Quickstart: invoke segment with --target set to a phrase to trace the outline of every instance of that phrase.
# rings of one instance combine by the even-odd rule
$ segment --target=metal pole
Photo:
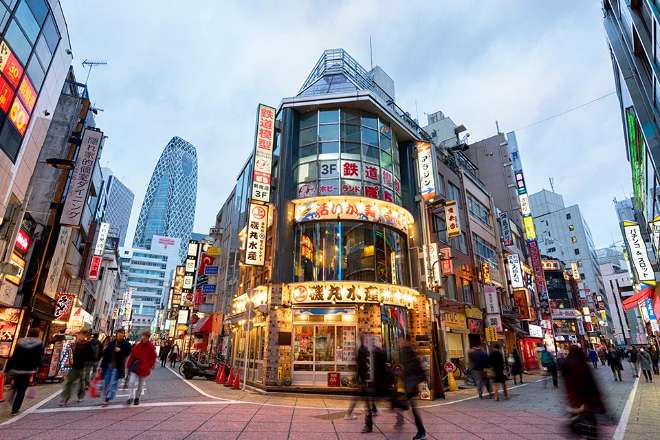
[[[245,332],[246,336],[246,345],[244,366],[245,370],[244,374],[243,389],[245,389],[247,382],[248,364],[249,358],[248,360],[250,337],[250,331],[251,313],[253,305],[250,297],[247,306],[247,312],[248,312],[246,325],[247,325]]]

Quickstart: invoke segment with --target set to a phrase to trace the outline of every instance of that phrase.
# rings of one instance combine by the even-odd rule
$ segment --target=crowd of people
[[[653,375],[660,375],[660,354],[658,348],[654,345],[640,347],[633,346],[626,350],[621,347],[611,347],[608,349],[604,347],[599,350],[598,355],[602,365],[607,365],[611,368],[613,375],[615,381],[623,381],[621,372],[624,370],[624,360],[627,359],[631,369],[633,378],[638,378],[640,369],[644,377],[646,383],[653,383]]]

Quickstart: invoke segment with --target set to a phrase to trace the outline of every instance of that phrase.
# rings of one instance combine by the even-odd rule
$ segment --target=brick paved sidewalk
[[[654,383],[645,383],[644,379],[640,377],[635,397],[633,403],[624,437],[625,440],[660,439],[660,376],[653,375]]]
[[[25,398],[22,405],[21,410],[23,412],[36,405],[57,391],[62,389],[62,384],[39,384],[31,387],[34,393],[34,398],[31,399]],[[11,407],[9,403],[12,391],[10,387],[5,387],[4,393],[5,400],[0,403],[0,423],[1,423],[11,418]]]

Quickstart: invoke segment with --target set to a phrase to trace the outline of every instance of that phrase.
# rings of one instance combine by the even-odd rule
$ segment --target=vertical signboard
[[[442,275],[445,276],[452,275],[454,271],[452,259],[452,247],[444,247],[440,249],[440,258]]]
[[[100,223],[99,230],[97,239],[94,252],[94,255],[98,256],[102,256],[104,252],[110,225],[109,223]]]
[[[68,322],[70,318],[75,302],[77,295],[70,293],[58,293],[55,300],[54,311],[53,313],[56,321]]]
[[[649,260],[645,243],[641,235],[640,227],[636,222],[624,221],[623,224],[626,240],[629,251],[630,261],[632,261],[639,282],[651,285],[655,285],[655,278],[654,271]]]
[[[260,103],[257,110],[257,115],[255,135],[254,166],[252,182],[252,200],[260,201],[265,203],[269,202],[271,181],[272,163],[272,158],[275,130],[275,121],[276,109]]]
[[[182,287],[182,294],[185,300],[192,302],[193,298],[192,298],[195,288],[195,273],[197,265],[197,260],[199,252],[199,242],[195,240],[189,240],[188,247],[184,268],[184,273]]]
[[[445,214],[447,234],[447,239],[452,238],[460,235],[461,233],[460,221],[457,203],[455,200],[447,200],[445,204]]]
[[[50,265],[46,281],[44,287],[44,294],[50,298],[54,299],[56,295],[61,275],[65,262],[67,254],[69,242],[71,241],[72,232],[72,228],[67,226],[61,226],[53,256],[51,259]]]
[[[625,111],[630,162],[632,174],[634,199],[635,206],[640,212],[645,212],[647,183],[646,168],[646,146],[644,137],[633,107],[627,107]]]
[[[484,286],[484,296],[486,308],[486,314],[500,314],[499,300],[497,290],[495,286]]]
[[[60,223],[65,225],[78,226],[80,222],[81,217],[91,180],[103,135],[103,132],[95,129],[87,128],[84,132],[81,144],[79,148],[77,160],[71,177],[65,202],[61,217]]]
[[[102,257],[98,255],[93,255],[92,258],[88,274],[88,279],[91,280],[97,280],[99,277],[102,260]]]
[[[520,288],[524,288],[523,275],[519,257],[516,253],[511,255],[507,256],[507,260],[509,276],[509,280],[513,289]]]
[[[652,242],[656,252],[660,254],[660,216],[656,216],[649,224],[651,230]]]
[[[426,246],[426,268],[427,284],[428,288],[432,288],[440,286],[442,281],[439,255],[437,243],[431,243]]]
[[[501,238],[503,246],[509,246],[513,245],[513,242],[508,214],[503,211],[500,215],[501,234]]]
[[[416,144],[419,187],[421,197],[426,201],[434,199],[436,195],[435,179],[432,149],[431,143],[422,141],[418,141]]]
[[[245,260],[245,265],[259,266],[263,266],[265,262],[266,233],[268,218],[268,206],[251,203],[249,209],[249,216],[247,228],[247,232]]]

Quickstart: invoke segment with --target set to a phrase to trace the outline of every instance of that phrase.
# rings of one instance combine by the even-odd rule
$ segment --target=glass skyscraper
[[[110,229],[112,236],[117,237],[119,246],[123,247],[125,243],[125,239],[133,205],[134,199],[134,193],[114,175],[111,170],[107,168],[103,168],[103,173],[105,177],[106,195],[106,203],[105,212],[103,217],[104,221],[110,223]]]
[[[193,145],[179,137],[175,135],[170,141],[165,148],[156,166],[147,189],[138,220],[133,247],[150,249],[153,235],[172,237],[181,239],[179,256],[183,260],[191,234],[195,215],[197,184],[197,161],[196,150]]]

